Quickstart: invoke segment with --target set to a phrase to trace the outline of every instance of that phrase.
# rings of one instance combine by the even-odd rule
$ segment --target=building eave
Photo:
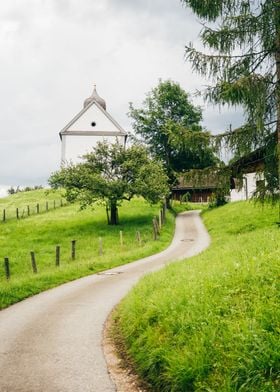
[[[68,131],[60,132],[60,137],[67,135],[70,136],[116,136],[116,137],[120,136],[124,137],[128,134],[117,131],[88,131],[76,130],[74,131]]]

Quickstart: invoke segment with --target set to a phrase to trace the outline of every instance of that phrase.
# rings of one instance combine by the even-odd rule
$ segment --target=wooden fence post
[[[4,259],[4,266],[6,279],[9,280],[10,278],[10,267],[9,260],[6,256]]]
[[[46,212],[49,210],[48,201],[46,201]]]
[[[3,222],[7,221],[6,220],[6,211],[4,208],[3,213]]]
[[[63,202],[61,198],[60,200],[60,206],[62,207],[63,206]]]
[[[165,198],[163,205],[163,221],[165,224],[166,216],[166,208],[167,208],[166,204],[166,200]]]
[[[157,234],[160,235],[160,233],[159,224],[158,219],[156,215],[154,218],[156,230],[157,230]]]
[[[55,210],[56,206],[56,201],[54,199],[53,203],[53,207]]]
[[[40,211],[40,207],[38,202],[36,206],[37,212],[38,215]]]
[[[30,216],[30,207],[31,206],[27,205],[27,216]]]
[[[99,255],[101,256],[103,253],[103,246],[102,239],[103,238],[99,237]]]
[[[139,246],[141,243],[141,236],[139,231],[137,231],[136,234],[136,238],[138,242]]]
[[[162,225],[162,220],[161,211],[159,211],[158,220],[159,229],[161,229]]]
[[[153,239],[156,240],[157,240],[157,233],[158,235],[157,230],[157,225],[155,217],[152,221],[153,225]]]
[[[37,274],[37,267],[36,262],[35,255],[34,251],[32,251],[30,252],[31,258],[31,262],[33,273]]]
[[[75,260],[76,254],[76,240],[72,240],[71,243],[71,256],[72,260]]]
[[[19,219],[19,210],[20,209],[16,208],[16,218]]]
[[[58,267],[60,264],[60,246],[56,246],[56,266]]]

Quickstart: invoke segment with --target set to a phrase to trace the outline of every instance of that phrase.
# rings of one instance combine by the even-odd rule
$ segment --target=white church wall
[[[123,145],[125,144],[124,136],[115,137],[117,136],[109,136],[105,137],[101,136],[75,136],[67,135],[65,139],[66,139],[65,146],[65,152],[63,156],[62,160],[64,164],[72,162],[73,163],[77,163],[82,161],[81,156],[92,151],[92,148],[96,146],[98,142],[107,141],[110,145],[117,142]]]

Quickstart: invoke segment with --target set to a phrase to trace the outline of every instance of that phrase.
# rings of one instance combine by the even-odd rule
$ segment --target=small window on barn
[[[96,126],[96,122],[93,121],[91,124],[92,127],[95,127]]]
[[[265,187],[265,180],[257,180],[256,183],[256,190],[259,191],[263,191]]]

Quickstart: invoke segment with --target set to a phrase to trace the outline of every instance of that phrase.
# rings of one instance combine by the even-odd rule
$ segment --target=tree
[[[202,168],[211,165],[215,162],[215,157],[210,147],[209,140],[210,135],[206,132],[203,132],[200,123],[202,119],[201,109],[193,105],[190,101],[188,94],[181,88],[179,84],[169,80],[159,82],[158,86],[154,88],[148,93],[141,109],[135,109],[131,103],[129,115],[133,121],[133,128],[135,132],[146,144],[149,148],[153,156],[162,161],[168,174],[170,187],[174,184],[176,177],[175,172],[195,168]]]
[[[162,165],[151,159],[145,147],[139,145],[135,145],[126,149],[118,143],[111,145],[105,143],[98,143],[91,153],[84,155],[84,161],[81,163],[64,167],[59,171],[52,174],[48,182],[52,188],[64,187],[66,191],[66,197],[69,202],[79,201],[82,209],[99,201],[105,203],[107,213],[108,223],[114,225],[118,224],[118,207],[123,200],[130,200],[134,195],[142,196],[151,203],[155,203],[163,199],[168,194],[167,178]]]
[[[210,49],[212,53],[205,53],[198,51],[190,43],[186,48],[186,56],[192,63],[193,69],[203,75],[214,79],[214,85],[206,89],[204,97],[214,103],[237,105],[241,104],[245,109],[247,119],[246,125],[236,132],[221,135],[228,145],[232,148],[235,155],[241,156],[259,147],[266,146],[266,176],[267,190],[270,195],[275,195],[279,192],[280,176],[280,37],[280,0],[212,0],[180,0],[186,5],[190,7],[198,17],[202,18],[203,26],[201,38],[205,47]]]

